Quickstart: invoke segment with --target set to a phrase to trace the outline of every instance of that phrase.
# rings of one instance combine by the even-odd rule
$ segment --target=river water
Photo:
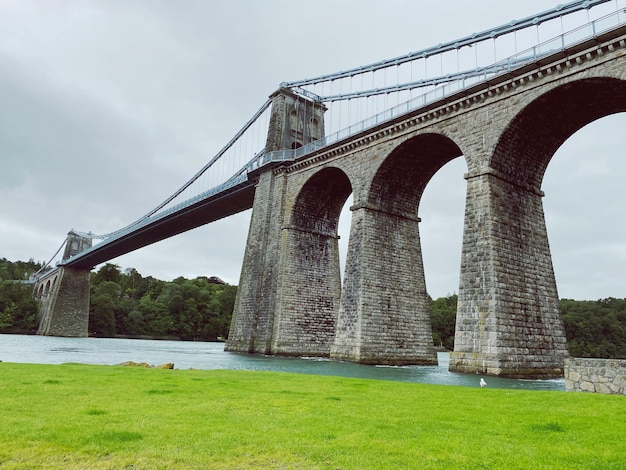
[[[21,335],[0,335],[0,360],[6,362],[52,364],[73,363],[113,365],[127,361],[144,362],[154,365],[173,362],[176,369],[206,369],[259,370],[361,378],[433,384],[479,387],[480,375],[452,373],[448,371],[449,353],[442,352],[438,353],[439,366],[404,366],[400,367],[376,366],[339,362],[316,358],[293,358],[224,352],[224,343],[106,338],[73,338]],[[489,387],[498,388],[565,391],[564,379],[544,380],[526,380],[485,377]]]

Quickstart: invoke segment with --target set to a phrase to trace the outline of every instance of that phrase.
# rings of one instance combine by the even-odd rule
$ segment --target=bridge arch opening
[[[626,168],[622,163],[624,155],[623,132],[626,127],[626,113],[619,113],[601,118],[583,127],[563,143],[552,158],[544,176],[542,187],[545,193],[544,202],[547,229],[550,239],[555,275],[560,297],[579,300],[597,300],[611,297],[624,298],[626,282],[626,239],[622,225],[626,196],[623,186],[626,175]]]
[[[329,167],[321,170],[313,175],[303,186],[295,202],[291,215],[290,223],[298,229],[336,235],[341,211],[346,201],[352,192],[352,186],[348,177],[341,169]]]
[[[383,211],[394,213],[412,214],[417,217],[419,203],[426,186],[431,179],[445,164],[462,155],[462,152],[456,143],[449,138],[440,134],[429,133],[416,136],[404,142],[394,149],[381,165],[372,181],[367,197],[369,203]]]
[[[418,211],[420,219],[420,233],[427,290],[430,296],[434,299],[448,297],[457,293],[459,285],[459,274],[464,221],[464,214],[466,194],[466,183],[463,176],[467,173],[467,166],[465,158],[458,157],[444,164],[433,176],[428,183],[421,198]]]
[[[337,328],[337,338],[330,357],[365,363],[388,364],[437,364],[437,357],[433,343],[428,294],[426,290],[420,241],[418,210],[420,200],[426,186],[434,174],[448,162],[462,155],[460,148],[449,138],[441,134],[429,133],[410,138],[393,149],[383,161],[362,193],[355,193],[345,271],[344,286]]]
[[[536,99],[514,118],[501,135],[490,161],[490,167],[517,184],[539,191],[546,168],[559,147],[576,132],[588,124],[603,117],[626,111],[626,81],[609,77],[584,79],[565,84],[551,90]]]
[[[352,186],[348,177],[340,168],[326,167],[312,175],[304,184],[295,199],[287,224],[282,230],[284,261],[282,272],[282,292],[280,311],[277,315],[272,350],[281,355],[306,355],[328,357],[335,335],[336,323],[341,297],[341,276],[338,237],[339,218],[345,203],[352,192]]]
[[[465,198],[465,185],[462,177],[468,169],[462,151],[456,143],[445,135],[429,133],[411,138],[396,148],[384,162],[373,181],[368,197],[370,202],[386,210],[419,216],[419,232],[416,246],[422,254],[423,274],[427,288],[431,274],[433,281],[432,286],[437,286],[435,296],[439,296],[456,291],[458,284],[458,276],[463,219],[463,209]],[[434,267],[442,261],[436,257],[443,252],[451,254],[445,266],[446,273]],[[454,235],[447,232],[452,218],[458,218],[457,231]],[[443,217],[448,218],[444,223]],[[427,289],[427,296],[431,292]]]
[[[411,248],[416,251],[414,265],[404,268],[413,272],[402,281],[403,274],[396,274],[397,279],[389,279],[390,283],[405,282],[413,275],[413,295],[417,297],[418,304],[413,306],[425,315],[425,320],[421,327],[431,331],[429,301],[431,294],[430,287],[438,284],[438,295],[443,295],[441,284],[448,284],[447,294],[456,290],[458,285],[461,245],[461,229],[463,225],[463,206],[465,199],[465,182],[462,178],[467,169],[462,150],[453,140],[442,134],[429,133],[416,136],[406,141],[393,150],[381,166],[373,181],[368,195],[370,203],[386,212],[418,216]],[[456,207],[447,216],[458,218],[456,237],[442,232],[442,226],[437,224],[444,196],[448,206]],[[434,267],[439,261],[436,257],[443,252],[452,254],[446,266],[449,271],[436,280]],[[447,225],[453,221],[447,220]]]
[[[626,81],[616,78],[600,77],[584,79],[560,86],[539,97],[514,118],[502,135],[492,157],[491,166],[498,171],[520,184],[537,191],[544,190],[546,195],[543,200],[547,232],[551,241],[551,250],[563,263],[554,264],[554,273],[561,296],[583,300],[596,300],[601,297],[588,298],[594,294],[580,294],[573,290],[573,274],[582,272],[577,268],[583,261],[589,264],[589,272],[577,281],[593,284],[598,296],[624,296],[619,281],[611,283],[614,290],[611,295],[605,288],[610,281],[602,276],[610,264],[616,272],[615,263],[626,260],[626,244],[612,220],[619,209],[623,191],[619,174],[606,158],[606,153],[621,153],[623,146],[619,141],[626,119]],[[581,214],[581,206],[587,196],[598,198],[602,192],[604,204]],[[589,257],[589,243],[594,239],[606,239],[608,248]],[[613,140],[613,145],[600,152],[599,148],[608,145],[608,140]],[[572,182],[566,188],[564,183],[566,178]],[[577,239],[578,250],[571,245]],[[564,226],[571,227],[566,236]],[[591,262],[590,258],[595,258],[598,262]],[[564,253],[568,248],[572,254]]]

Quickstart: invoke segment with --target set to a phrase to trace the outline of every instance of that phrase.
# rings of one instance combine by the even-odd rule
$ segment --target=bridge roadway
[[[467,96],[474,96],[482,91],[488,92],[500,83],[512,80],[517,76],[522,76],[545,65],[576,54],[605,41],[622,36],[626,36],[626,26],[621,26],[551,54],[544,55],[529,63],[518,66],[508,71],[462,90],[425,104],[420,107],[365,128],[360,132],[350,135],[324,146],[314,145],[312,151],[301,152],[304,148],[293,151],[288,150],[260,155],[258,160],[251,163],[248,177],[235,185],[187,205],[184,202],[178,210],[155,216],[138,225],[135,229],[107,239],[65,261],[62,265],[78,269],[91,269],[99,264],[141,248],[184,232],[252,208],[254,199],[257,174],[272,167],[316,157],[363,135],[392,127],[396,123],[413,115],[417,116],[446,106],[446,103],[457,101]]]
[[[256,184],[248,179],[234,186],[167,215],[150,219],[133,231],[110,238],[75,256],[62,264],[77,269],[91,269],[97,265],[143,247],[201,226],[252,208]]]

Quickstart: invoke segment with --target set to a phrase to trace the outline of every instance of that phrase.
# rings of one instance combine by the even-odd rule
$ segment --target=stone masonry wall
[[[450,368],[455,371],[470,373],[476,372],[515,377],[561,377],[563,372],[563,360],[567,353],[564,331],[559,317],[557,293],[540,196],[492,175],[469,180],[468,197],[465,216],[464,241],[455,342],[455,350],[451,355]]]
[[[255,194],[254,205],[236,301],[228,339],[225,346],[227,351],[242,352],[253,352],[267,354],[271,353],[272,330],[274,326],[274,315],[276,308],[276,300],[278,276],[278,259],[282,210],[282,193],[285,179],[281,176],[276,177],[271,171],[260,175]]]
[[[40,325],[37,334],[51,336],[76,337],[88,337],[89,303],[89,284],[90,270],[78,270],[63,266],[60,270],[58,281],[55,285],[48,301],[45,305],[45,311],[42,307]]]
[[[419,239],[418,220],[382,212],[369,207],[353,208],[353,217],[359,222],[352,225],[348,258],[346,262],[346,280],[339,316],[337,334],[330,358],[362,363],[395,365],[408,364],[436,365],[437,359],[433,344],[432,333]]]
[[[585,358],[569,358],[565,360],[565,383],[567,391],[580,391],[601,393],[608,394],[621,394],[626,395],[626,360]]]

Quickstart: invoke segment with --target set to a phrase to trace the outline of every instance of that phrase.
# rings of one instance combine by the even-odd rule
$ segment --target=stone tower
[[[71,257],[92,247],[92,239],[87,237],[82,236],[71,230],[68,234],[66,241],[66,244],[62,260],[65,261]]]
[[[40,298],[40,318],[38,334],[50,336],[84,337],[88,336],[89,307],[89,288],[90,270],[80,270],[64,266],[60,266],[45,275],[38,283],[47,283],[50,289],[45,289],[46,295]],[[92,239],[82,236],[72,230],[68,234],[62,261],[65,261],[74,255],[88,249],[92,246]]]
[[[266,167],[256,174],[257,181],[248,238],[229,336],[226,345],[226,351],[253,352],[268,354],[294,354],[275,343],[285,334],[279,330],[282,303],[278,296],[285,272],[289,269],[290,233],[284,201],[287,179],[286,173],[272,171],[272,167]],[[265,152],[297,149],[303,146],[324,138],[324,119],[325,105],[318,101],[304,97],[283,86],[270,96],[272,105]],[[328,355],[330,351],[307,350],[307,355]],[[324,278],[335,280],[340,275],[337,268],[337,272]]]
[[[324,137],[324,113],[327,108],[323,103],[298,95],[288,88],[280,88],[271,95],[272,107],[266,145],[266,152],[290,149],[296,149]]]

